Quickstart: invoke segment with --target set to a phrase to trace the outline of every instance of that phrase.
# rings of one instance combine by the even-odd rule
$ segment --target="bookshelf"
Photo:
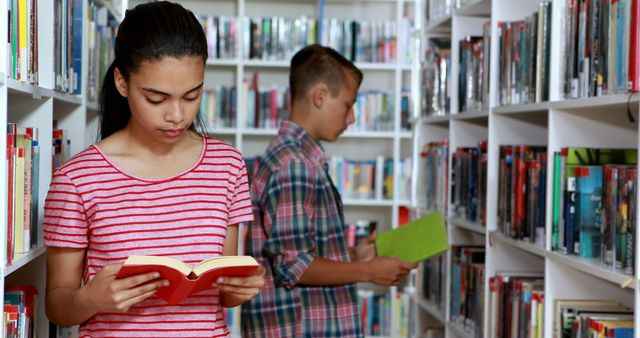
[[[0,190],[2,205],[0,212],[2,239],[0,247],[0,258],[2,262],[0,284],[0,290],[9,285],[36,285],[39,295],[36,311],[35,335],[42,337],[49,337],[49,324],[44,310],[45,278],[45,248],[42,238],[43,206],[50,182],[53,150],[52,144],[54,120],[57,128],[66,130],[66,136],[71,142],[71,154],[77,153],[95,139],[95,131],[90,138],[86,135],[88,117],[93,115],[87,112],[97,109],[97,103],[86,100],[87,67],[87,42],[89,38],[87,26],[90,4],[94,4],[107,16],[111,16],[112,20],[119,20],[123,7],[123,1],[91,0],[82,0],[82,27],[77,28],[82,31],[82,64],[80,94],[74,95],[55,90],[54,64],[55,44],[59,43],[54,37],[54,26],[55,20],[54,2],[38,0],[37,31],[33,32],[37,39],[37,61],[38,73],[37,84],[33,84],[11,78],[11,67],[8,63],[10,48],[0,48],[0,124],[6,126],[9,122],[14,122],[23,127],[37,127],[40,149],[38,189],[35,193],[39,203],[37,222],[37,245],[23,253],[16,253],[10,265],[6,265],[7,253],[7,200],[8,188],[6,179],[0,180]],[[0,0],[0,6],[4,13],[0,17],[0,39],[6,43],[8,36],[8,17],[6,12],[8,1]],[[6,150],[7,134],[5,126],[0,136],[0,147]],[[4,164],[0,169],[0,177],[8,177],[7,169]]]
[[[421,146],[426,143],[447,140],[449,147],[449,169],[452,163],[452,154],[456,148],[475,146],[479,141],[488,140],[486,227],[456,216],[451,200],[447,201],[449,238],[452,245],[479,245],[485,249],[484,278],[484,304],[490,304],[490,277],[499,272],[540,272],[544,277],[544,337],[553,338],[554,301],[566,299],[607,299],[616,301],[633,310],[635,318],[635,328],[640,327],[640,316],[637,310],[640,305],[638,262],[634,261],[636,274],[629,275],[602,262],[600,257],[590,258],[563,254],[552,250],[553,154],[566,147],[619,148],[638,148],[639,136],[637,116],[640,105],[637,93],[621,93],[567,100],[562,93],[563,22],[568,0],[555,0],[551,2],[551,33],[549,73],[549,101],[508,105],[499,105],[500,47],[498,36],[498,22],[521,20],[538,10],[539,0],[493,0],[468,2],[432,18],[423,15],[429,6],[442,1],[436,0],[422,0],[417,5],[423,16],[416,25],[420,32],[423,51],[427,40],[443,36],[451,38],[450,114],[438,116],[421,116],[420,109],[415,109],[415,163],[419,162]],[[504,145],[535,145],[547,147],[546,196],[541,202],[545,205],[544,221],[545,237],[543,246],[506,236],[501,232],[498,219],[500,195],[500,147]],[[482,36],[482,22],[491,20],[489,107],[485,109],[459,112],[457,71],[460,63],[457,47],[461,37],[470,34]],[[450,312],[453,259],[450,252],[445,256],[446,264],[444,314],[438,311],[437,305],[423,298],[421,291],[410,288],[404,289],[420,305],[416,308],[444,328],[447,337],[474,337],[473,332],[454,319]],[[415,186],[412,201],[415,215],[428,213],[423,207],[424,199],[419,186]],[[484,308],[483,330],[474,336],[490,337],[490,309]],[[634,235],[634,255],[638,258],[640,238],[635,231]],[[422,171],[414,172],[414,184],[420,184]],[[449,182],[453,179],[449,170]],[[635,120],[630,120],[629,111]]]
[[[413,130],[402,130],[400,114],[402,88],[412,88],[413,63],[407,62],[355,62],[365,75],[361,90],[380,90],[390,94],[394,108],[391,128],[383,130],[347,130],[337,143],[323,145],[329,156],[340,156],[352,160],[371,160],[380,155],[394,160],[394,199],[376,198],[371,199],[343,198],[346,223],[361,219],[377,220],[380,230],[397,227],[400,208],[411,205],[410,196],[403,198],[398,197],[400,163],[403,158],[411,159],[414,141]],[[390,21],[399,23],[406,15],[414,21],[415,9],[415,0],[330,0],[323,1],[309,0],[302,1],[288,0],[259,1],[255,0],[226,0],[216,1],[186,0],[179,2],[199,16],[221,16],[238,18],[239,22],[245,19],[272,17],[295,18],[305,17],[344,20],[364,20],[368,22]],[[246,78],[250,82],[254,72],[258,72],[260,86],[287,87],[289,60],[276,58],[249,59],[245,57],[245,45],[238,41],[235,56],[219,58],[211,56],[207,62],[205,88],[240,86]],[[233,126],[218,127],[211,125],[207,132],[234,145],[248,158],[262,155],[271,139],[277,134],[277,129],[248,127],[240,123]],[[387,293],[391,299],[391,337],[397,336],[399,319],[396,313],[398,289],[394,288],[373,288],[377,292]],[[410,50],[415,47],[405,44],[405,48],[398,47],[398,52]],[[244,121],[246,114],[239,110],[237,121]],[[129,8],[145,1],[130,0]],[[244,26],[239,25],[239,36],[245,34]],[[247,106],[238,101],[238,108]],[[373,289],[369,286],[362,286],[365,290]],[[237,328],[234,335],[239,335]]]

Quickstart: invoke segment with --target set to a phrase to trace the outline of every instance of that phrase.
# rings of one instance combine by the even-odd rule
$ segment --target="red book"
[[[629,76],[629,91],[640,91],[640,29],[637,27],[640,23],[640,7],[639,0],[631,0],[630,26],[630,45]]]
[[[160,278],[168,280],[171,285],[159,288],[156,295],[170,304],[177,304],[189,295],[213,288],[212,285],[220,276],[233,277],[249,276],[255,272],[259,266],[256,260],[250,256],[220,256],[207,259],[200,262],[192,269],[185,263],[173,258],[157,256],[137,256],[133,255],[128,258],[117,274],[116,278],[122,278],[152,272],[160,272]]]

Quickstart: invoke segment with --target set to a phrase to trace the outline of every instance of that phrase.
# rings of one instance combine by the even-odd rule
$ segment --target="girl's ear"
[[[114,69],[114,81],[116,88],[122,97],[127,97],[128,89],[128,85],[126,80],[120,71],[116,66]]]

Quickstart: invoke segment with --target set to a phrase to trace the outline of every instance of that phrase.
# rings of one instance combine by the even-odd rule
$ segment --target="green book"
[[[435,212],[377,236],[375,244],[378,256],[383,256],[396,257],[404,261],[415,263],[419,262],[445,252],[449,247],[446,229],[443,217],[440,212]]]

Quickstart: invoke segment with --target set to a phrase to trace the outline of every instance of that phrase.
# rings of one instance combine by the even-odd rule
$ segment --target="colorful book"
[[[443,217],[440,212],[435,212],[413,221],[401,227],[386,232],[377,236],[375,244],[378,256],[383,256],[396,257],[404,261],[416,263],[440,254],[448,250],[449,245]]]
[[[259,265],[253,257],[247,256],[220,256],[207,259],[200,262],[193,268],[189,267],[186,263],[173,258],[157,256],[141,256],[133,255],[128,258],[117,274],[116,278],[122,278],[150,272],[160,272],[160,278],[169,280],[169,286],[159,288],[156,295],[170,304],[177,304],[190,295],[213,288],[212,284],[221,276],[235,277],[240,276],[249,276],[256,271]]]

